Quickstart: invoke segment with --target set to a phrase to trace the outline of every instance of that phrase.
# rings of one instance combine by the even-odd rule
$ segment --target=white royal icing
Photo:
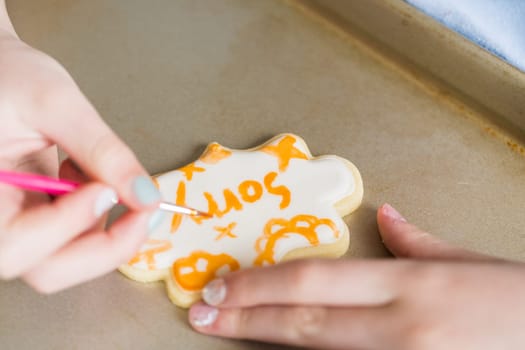
[[[208,202],[203,192],[211,193],[220,210],[225,208],[223,190],[230,189],[242,205],[242,210],[233,209],[220,218],[216,217],[204,220],[199,224],[189,217],[182,217],[179,227],[172,233],[172,220],[166,220],[149,236],[153,241],[144,245],[140,252],[157,247],[159,241],[170,241],[171,248],[155,254],[153,266],[144,259],[138,259],[129,264],[134,268],[144,270],[153,270],[169,269],[177,259],[186,257],[197,251],[204,251],[213,254],[225,253],[236,259],[241,268],[253,266],[255,260],[259,254],[256,250],[256,245],[264,247],[269,241],[264,235],[264,228],[269,220],[278,218],[290,220],[298,215],[310,215],[320,219],[329,219],[340,234],[335,234],[333,228],[326,224],[320,224],[314,228],[319,244],[329,244],[337,242],[347,230],[346,225],[333,206],[341,200],[350,196],[356,191],[357,182],[346,161],[334,156],[325,156],[312,159],[291,158],[286,168],[280,167],[280,158],[261,149],[268,146],[278,146],[284,138],[293,138],[293,146],[310,158],[310,154],[304,143],[295,135],[285,134],[272,140],[267,144],[250,151],[243,151],[221,148],[230,154],[212,165],[199,159],[193,165],[204,170],[192,172],[190,181],[184,171],[176,170],[158,176],[157,181],[164,200],[175,202],[177,198],[177,189],[181,182],[185,185],[185,204],[203,211],[208,211]],[[290,233],[276,241],[273,251],[273,259],[277,262],[291,251],[312,245],[304,235]],[[239,193],[238,185],[247,180],[255,180],[262,189],[262,196],[252,203],[244,201]],[[273,188],[284,185],[290,190],[290,203],[285,209],[281,208],[283,197],[269,192],[265,185],[264,178],[271,172],[278,173],[271,184]],[[220,234],[215,227],[226,227],[234,222],[234,226],[231,232],[235,237],[226,235],[217,240]],[[205,272],[208,262],[201,258],[196,262],[196,270]],[[182,275],[191,273],[191,268],[186,267],[179,269]],[[252,186],[247,195],[254,196],[255,192]],[[299,222],[298,227],[310,226],[305,222]],[[223,273],[225,269],[222,266],[219,272]]]

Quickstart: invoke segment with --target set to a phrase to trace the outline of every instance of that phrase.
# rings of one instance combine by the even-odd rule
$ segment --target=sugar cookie
[[[212,217],[189,217],[175,214],[151,234],[148,241],[128,263],[120,267],[120,271],[132,279],[143,282],[165,280],[170,299],[179,306],[187,307],[199,299],[201,290],[207,282],[224,273],[242,268],[270,265],[285,260],[302,257],[339,257],[348,250],[349,236],[348,228],[341,217],[354,211],[360,204],[363,194],[362,180],[356,167],[345,159],[335,156],[312,157],[304,141],[296,135],[282,134],[262,145],[248,150],[233,150],[214,143],[210,144],[198,160],[179,169],[159,175],[155,179],[164,199],[183,205],[188,205],[208,212]]]

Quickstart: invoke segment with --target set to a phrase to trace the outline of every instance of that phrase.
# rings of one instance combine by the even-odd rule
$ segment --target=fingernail
[[[209,305],[216,306],[223,302],[226,296],[226,284],[224,279],[220,278],[212,281],[207,284],[202,291],[202,297],[205,302]]]
[[[164,211],[160,210],[156,210],[151,216],[148,223],[148,228],[150,233],[157,229],[166,217],[166,213]]]
[[[390,205],[386,203],[385,203],[382,208],[384,214],[390,218],[395,221],[407,222],[405,218],[396,210]]]
[[[95,202],[94,210],[94,214],[97,218],[101,216],[108,211],[118,203],[118,196],[115,190],[109,188],[105,188],[99,195]]]
[[[218,314],[218,309],[207,305],[195,305],[191,310],[191,318],[190,320],[193,325],[199,327],[204,327],[209,326],[214,323],[217,318]]]
[[[142,204],[147,205],[153,204],[161,199],[161,195],[159,191],[154,184],[150,178],[146,176],[139,176],[134,179],[132,186],[134,193],[137,198]]]

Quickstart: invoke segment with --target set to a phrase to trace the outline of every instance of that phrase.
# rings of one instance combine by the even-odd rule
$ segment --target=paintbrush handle
[[[15,186],[22,189],[47,193],[54,196],[58,196],[72,192],[79,187],[79,184],[75,182],[67,180],[57,179],[41,175],[31,174],[0,170],[0,182],[3,183]]]
[[[53,178],[41,175],[0,170],[0,183],[4,183],[21,189],[46,193],[54,196],[58,196],[73,192],[75,190],[80,186],[80,184],[72,181]],[[161,202],[159,208],[166,211],[187,215],[211,216],[209,214],[197,210],[193,208],[182,206],[167,202]]]

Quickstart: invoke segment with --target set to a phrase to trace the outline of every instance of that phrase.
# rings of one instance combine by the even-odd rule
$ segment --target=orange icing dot
[[[252,203],[260,199],[263,193],[263,189],[261,184],[256,181],[252,180],[246,180],[239,185],[238,189],[242,199],[248,203]]]
[[[290,135],[286,135],[277,145],[268,145],[262,148],[261,147],[261,151],[274,156],[278,158],[279,165],[279,169],[281,172],[286,170],[288,166],[289,162],[292,158],[305,159],[309,158],[301,151],[294,146],[296,139]]]
[[[215,164],[219,162],[219,161],[228,157],[232,154],[232,152],[224,148],[220,145],[216,143],[211,143],[208,147],[204,153],[199,159],[203,162],[209,164]]]
[[[234,222],[233,222],[229,224],[229,225],[225,227],[215,226],[214,229],[219,232],[219,235],[214,239],[217,241],[225,237],[237,238],[237,234],[236,236],[232,231],[236,226],[237,224]]]
[[[321,225],[326,225],[331,228],[336,238],[340,235],[335,224],[329,219],[324,218],[320,219],[314,216],[304,214],[295,216],[290,220],[279,218],[272,219],[267,222],[264,228],[264,235],[258,238],[255,244],[255,250],[259,254],[254,261],[253,266],[263,266],[265,262],[269,264],[275,264],[274,255],[274,249],[278,240],[287,237],[291,234],[299,234],[306,238],[311,245],[315,246],[319,244],[319,240],[316,232],[316,228]]]
[[[194,164],[195,163],[191,163],[177,170],[183,172],[185,176],[188,181],[192,180],[194,172],[204,172],[205,170],[205,168],[199,167]]]
[[[183,206],[185,206],[186,188],[184,181],[180,181],[177,188],[175,204]],[[172,218],[171,227],[170,232],[172,233],[176,232],[180,225],[182,221],[183,215],[179,214],[174,214]]]
[[[274,181],[278,174],[275,172],[270,172],[265,176],[264,181],[265,186],[268,192],[272,194],[283,196],[280,205],[280,209],[284,209],[289,206],[291,199],[291,192],[286,186],[282,185],[274,187],[272,185]]]
[[[145,250],[145,251],[137,253],[131,260],[129,260],[128,264],[131,265],[135,264],[141,261],[145,261],[147,264],[149,270],[155,270],[155,254],[161,253],[167,251],[172,248],[171,242],[167,240],[159,240],[149,239],[146,244],[154,245],[158,245],[157,247]]]
[[[228,267],[230,272],[233,271],[238,270],[240,267],[239,263],[234,258],[227,254],[223,253],[214,255],[204,251],[195,251],[187,257],[176,260],[172,267],[172,275],[175,281],[184,289],[190,291],[199,291],[210,281],[217,277],[216,272],[223,267]]]

